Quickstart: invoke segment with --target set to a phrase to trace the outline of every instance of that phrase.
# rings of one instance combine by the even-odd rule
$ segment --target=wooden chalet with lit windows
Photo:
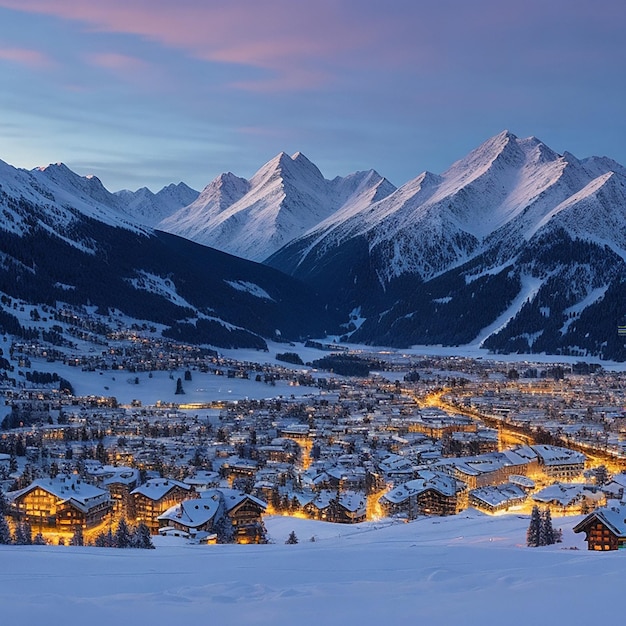
[[[219,491],[214,490],[204,494],[199,498],[184,501],[170,508],[158,517],[161,534],[167,534],[166,530],[173,529],[181,531],[190,537],[194,537],[201,533],[213,533],[216,522],[222,517],[224,508],[222,497]]]
[[[378,501],[387,515],[400,515],[405,516],[409,519],[414,519],[421,515],[435,515],[440,516],[457,514],[459,507],[458,493],[460,489],[460,485],[454,478],[438,472],[422,471],[419,478],[401,484],[382,496]]]
[[[595,510],[572,529],[576,533],[585,532],[588,550],[601,551],[605,551],[621,549],[626,549],[626,506],[623,505],[618,507],[602,508]]]
[[[225,512],[232,524],[234,541],[238,543],[261,543],[265,541],[265,535],[264,526],[262,520],[262,515],[266,510],[267,504],[261,500],[251,495],[236,490],[228,489],[220,489]]]
[[[18,521],[27,521],[36,529],[54,529],[71,531],[75,527],[90,528],[98,525],[112,509],[112,503],[108,491],[95,486],[74,475],[60,475],[55,478],[38,479],[24,489],[8,494],[9,504],[8,514]]]
[[[131,492],[137,522],[144,522],[149,528],[152,534],[157,534],[159,529],[158,517],[171,507],[191,497],[192,490],[191,486],[176,480],[163,478],[157,478],[149,480],[135,489]]]

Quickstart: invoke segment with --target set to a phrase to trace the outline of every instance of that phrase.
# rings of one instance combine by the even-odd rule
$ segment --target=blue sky
[[[263,0],[0,0],[0,159],[27,169],[61,160],[80,174],[96,174],[110,190],[147,186],[156,191],[165,184],[182,180],[199,190],[223,170],[247,177],[277,153],[301,151],[317,164],[327,178],[373,167],[398,186],[426,169],[438,173],[492,135],[506,128],[518,136],[536,135],[557,152],[569,151],[580,157],[604,154],[626,165],[626,36],[626,4],[621,0],[473,0]]]

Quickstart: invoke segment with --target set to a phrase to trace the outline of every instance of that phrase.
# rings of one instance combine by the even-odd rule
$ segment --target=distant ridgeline
[[[579,160],[569,153],[557,154],[535,137],[520,139],[504,130],[437,175],[426,171],[397,189],[373,170],[327,180],[303,154],[276,156],[248,180],[223,173],[199,193],[176,185],[160,196],[143,191],[110,194],[96,178],[80,177],[61,164],[28,172],[0,163],[0,294],[34,304],[90,306],[105,316],[114,309],[132,320],[157,324],[165,337],[221,347],[267,348],[266,339],[289,341],[333,335],[350,342],[397,347],[416,345],[478,345],[497,353],[545,353],[626,361],[626,260],[626,168],[603,156]],[[0,314],[0,331],[25,338],[43,337],[44,328],[35,320],[27,323],[3,302]],[[149,223],[248,257],[248,261],[144,225]],[[47,342],[57,345],[66,339],[59,334],[47,334]]]

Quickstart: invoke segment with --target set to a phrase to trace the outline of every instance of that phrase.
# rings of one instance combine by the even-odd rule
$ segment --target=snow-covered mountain
[[[245,346],[263,348],[267,337],[299,338],[310,333],[323,333],[334,324],[313,292],[298,281],[274,269],[223,253],[170,234],[153,230],[132,220],[121,197],[107,191],[96,177],[80,177],[62,164],[28,171],[0,162],[0,329],[13,334],[38,333],[23,328],[11,312],[11,297],[33,304],[45,304],[53,308],[58,304],[91,305],[104,315],[113,308],[131,318],[161,324],[165,335],[176,339],[225,347]]]
[[[424,343],[463,343],[482,341],[493,349],[598,352],[605,354],[606,345],[616,342],[617,311],[592,341],[585,310],[590,307],[613,308],[607,299],[619,295],[626,257],[626,168],[609,159],[595,157],[579,160],[569,153],[559,155],[533,136],[522,140],[506,130],[481,145],[440,175],[424,172],[378,202],[352,209],[340,210],[269,258],[267,263],[326,291],[328,299],[347,312],[359,308],[366,321],[352,336],[352,340],[397,345]],[[542,313],[531,323],[527,320],[532,302]],[[547,320],[555,327],[546,330]]]
[[[167,185],[155,194],[145,186],[135,191],[123,190],[115,192],[125,210],[138,221],[153,228],[161,221],[181,208],[190,204],[198,198],[199,192],[180,182],[181,183]]]
[[[52,231],[60,237],[66,237],[71,230],[71,225],[82,217],[91,218],[108,225],[136,232],[146,231],[126,213],[116,197],[106,190],[97,177],[81,177],[61,163],[35,169],[31,171],[15,168],[0,160],[0,205],[2,209],[2,229],[18,234],[24,234],[36,225],[47,230]],[[31,211],[31,206],[39,206],[42,210],[35,213]],[[81,245],[70,237],[67,239],[75,245]]]
[[[262,346],[259,336],[298,336],[335,329],[343,321],[343,334],[352,341],[394,346],[421,344],[477,344],[495,351],[563,353],[626,360],[626,346],[616,327],[625,323],[626,278],[626,168],[604,156],[579,160],[569,153],[558,154],[535,137],[521,139],[505,131],[488,140],[439,175],[425,172],[397,189],[373,170],[327,180],[303,154],[279,154],[247,181],[230,173],[220,175],[191,202],[157,224],[164,229],[266,264],[251,263],[145,225],[196,193],[183,185],[171,185],[155,195],[143,190],[110,194],[96,177],[80,177],[61,164],[25,171],[0,162],[0,292],[36,301],[73,300],[126,310],[131,315],[165,323],[175,338]]]
[[[484,143],[441,175],[424,172],[378,202],[337,212],[282,250],[269,261],[271,265],[297,274],[316,264],[328,251],[356,238],[365,238],[371,258],[376,259],[379,279],[383,285],[409,272],[427,280],[481,253],[497,241],[511,253],[551,221],[551,228],[564,221],[556,216],[572,204],[578,204],[586,196],[593,195],[607,184],[619,195],[619,186],[625,174],[625,169],[609,159],[594,159],[579,161],[569,154],[561,157],[535,138],[520,139],[505,131]],[[572,235],[591,237],[597,227],[614,233],[615,219],[609,225],[582,223],[575,219],[566,222]],[[626,251],[626,240],[619,239],[619,248]]]
[[[326,180],[316,166],[300,153],[291,156],[281,153],[260,169],[249,181],[229,173],[220,175],[206,187],[195,201],[160,222],[158,228],[251,260],[261,261],[342,208],[356,210],[394,191],[394,186],[372,170]]]

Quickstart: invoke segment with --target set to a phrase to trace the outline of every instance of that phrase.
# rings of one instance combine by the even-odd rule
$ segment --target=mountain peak
[[[37,171],[50,173],[57,172],[68,172],[75,173],[62,162],[58,162],[54,163],[51,163],[47,165],[43,166],[36,167],[33,171]]]

